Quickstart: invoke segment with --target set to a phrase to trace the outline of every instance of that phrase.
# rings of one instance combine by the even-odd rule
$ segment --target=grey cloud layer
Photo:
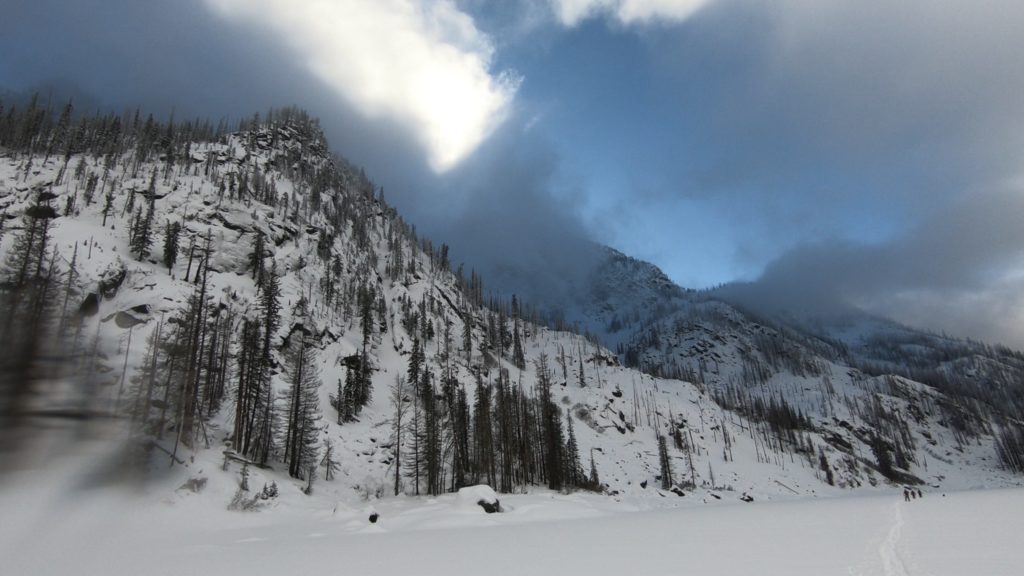
[[[688,193],[756,212],[780,204],[804,218],[789,225],[803,230],[789,249],[779,244],[782,255],[767,267],[760,281],[743,292],[757,302],[815,308],[857,305],[913,323],[1024,346],[1022,294],[1024,290],[1024,203],[1020,175],[1024,135],[1024,47],[1018,24],[1024,21],[1024,5],[1017,2],[951,3],[859,1],[719,3],[708,9],[685,31],[652,36],[652,46],[661,54],[666,77],[698,103],[690,108],[694,161],[677,175]],[[771,244],[791,231],[770,232],[770,222],[740,243]],[[704,84],[684,86],[691,72],[701,67],[716,70]]]
[[[651,90],[670,105],[671,117],[649,119],[650,110],[624,109],[616,113],[663,129],[647,142],[627,142],[640,158],[658,157],[657,148],[672,150],[672,162],[642,169],[658,172],[647,192],[625,191],[615,204],[630,212],[620,222],[647,222],[652,198],[694,198],[737,221],[720,238],[708,237],[679,249],[700,250],[701,241],[727,244],[765,274],[746,296],[762,303],[794,302],[829,309],[854,304],[910,322],[1024,346],[1024,226],[1020,170],[1024,139],[1024,49],[1024,4],[1009,0],[966,2],[839,0],[828,2],[736,0],[709,2],[688,21],[625,26],[613,23],[614,35],[640,34],[658,76],[652,86],[622,86],[622,90]],[[483,271],[506,292],[558,293],[586,269],[591,248],[567,190],[558,154],[570,155],[534,132],[522,129],[533,112],[523,101],[511,109],[508,121],[458,167],[440,177],[431,170],[415,134],[401,120],[365,117],[307,71],[287,42],[256,26],[230,25],[212,16],[200,0],[175,2],[14,0],[0,23],[0,87],[20,89],[54,79],[67,79],[114,107],[138,105],[165,114],[235,117],[294,102],[321,116],[334,148],[358,162],[385,187],[387,196],[424,232],[453,246],[453,256]],[[475,0],[464,0],[495,31],[515,15]],[[516,33],[496,41],[498,59],[515,50]],[[531,34],[588,34],[549,23]],[[535,20],[540,11],[537,0],[520,0]],[[618,74],[621,70],[598,68],[594,74]],[[606,230],[596,230],[595,239],[610,238]]]

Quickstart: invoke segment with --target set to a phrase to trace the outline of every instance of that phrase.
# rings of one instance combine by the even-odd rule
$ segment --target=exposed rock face
[[[482,499],[476,503],[488,514],[492,513],[501,512],[500,502],[496,499],[492,502]]]
[[[79,314],[84,317],[90,317],[98,313],[99,307],[99,295],[96,293],[90,293],[85,298],[79,307]]]

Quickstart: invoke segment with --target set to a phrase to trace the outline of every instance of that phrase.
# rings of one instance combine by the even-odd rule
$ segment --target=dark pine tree
[[[579,450],[576,436],[574,431],[573,418],[571,414],[567,414],[567,439],[564,452],[565,458],[564,468],[565,472],[565,483],[568,488],[576,488],[581,487],[584,483],[583,471],[580,463]]]
[[[659,463],[661,482],[660,482],[662,489],[671,489],[674,484],[672,465],[671,458],[668,451],[666,437],[662,434],[658,434],[657,438],[659,458]]]
[[[27,208],[21,218],[22,225],[14,239],[2,271],[0,286],[0,427],[15,428],[19,426],[40,376],[47,368],[39,363],[54,320],[53,305],[55,286],[54,255],[50,248],[51,240],[50,236],[51,220],[58,215],[51,205],[53,194],[39,190],[32,205]],[[13,434],[5,435],[0,428],[1,441],[13,439]]]
[[[560,491],[565,485],[563,449],[564,445],[560,420],[560,409],[554,402],[551,390],[552,378],[546,355],[542,354],[536,362],[538,398],[541,414],[541,427],[544,470],[549,488]]]
[[[295,315],[304,325],[294,333],[285,357],[285,371],[288,377],[289,384],[287,414],[287,423],[284,442],[284,459],[288,467],[290,475],[295,478],[306,478],[319,462],[319,453],[320,418],[318,395],[320,384],[316,350],[312,336],[311,324],[305,299],[300,299],[296,306]]]
[[[173,271],[179,251],[179,241],[181,229],[181,223],[176,221],[174,222],[167,221],[165,228],[165,237],[163,249],[163,264],[167,267],[169,272]]]

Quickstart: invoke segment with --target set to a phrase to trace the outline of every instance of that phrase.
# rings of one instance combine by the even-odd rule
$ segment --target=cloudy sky
[[[583,248],[590,238],[654,262],[684,286],[700,288],[736,281],[754,281],[758,299],[782,305],[855,305],[920,326],[1024,346],[1024,58],[1024,3],[1014,0],[949,1],[917,0],[434,0],[13,0],[0,24],[0,88],[17,92],[44,85],[77,94],[80,102],[117,107],[141,105],[158,113],[237,118],[274,105],[300,104],[321,117],[333,147],[365,168],[418,228],[453,245],[453,254],[486,271],[492,282],[522,289],[522,270],[529,269],[534,286],[546,286],[586,267]]]

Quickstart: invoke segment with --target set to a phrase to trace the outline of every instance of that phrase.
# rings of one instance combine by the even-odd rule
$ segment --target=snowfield
[[[500,495],[504,513],[490,514],[458,495],[337,501],[326,496],[306,497],[288,485],[272,505],[255,512],[229,512],[222,506],[229,486],[212,483],[197,493],[187,489],[167,490],[167,480],[148,487],[131,497],[122,486],[89,489],[69,486],[67,474],[29,472],[7,477],[8,485],[0,494],[4,520],[0,529],[0,551],[4,574],[34,575],[327,574],[366,575],[559,574],[564,576],[606,574],[820,575],[1018,575],[1024,572],[1024,551],[1019,542],[1024,529],[1024,489],[925,493],[923,498],[905,502],[901,493],[744,503],[734,499],[644,500],[581,494],[564,495],[538,489],[526,494]],[[376,524],[368,520],[373,512],[380,514]],[[154,492],[169,494],[160,500],[153,497]],[[487,490],[473,488],[471,498]]]

